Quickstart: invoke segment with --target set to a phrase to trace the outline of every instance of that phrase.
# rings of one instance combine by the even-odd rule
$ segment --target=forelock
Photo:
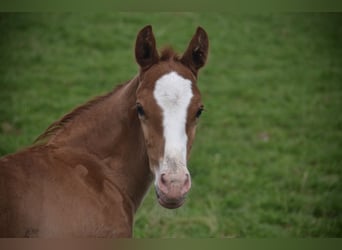
[[[161,52],[160,60],[163,61],[167,61],[171,60],[178,61],[180,60],[180,56],[171,48],[173,47],[168,47],[164,48]]]

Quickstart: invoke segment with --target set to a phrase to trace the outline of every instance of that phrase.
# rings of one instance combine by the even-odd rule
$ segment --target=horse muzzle
[[[166,208],[173,209],[180,207],[184,204],[186,195],[189,191],[191,187],[191,178],[189,173],[184,173],[182,170],[181,173],[173,174],[175,173],[163,173],[157,177],[156,186],[155,184],[157,198],[160,205]]]

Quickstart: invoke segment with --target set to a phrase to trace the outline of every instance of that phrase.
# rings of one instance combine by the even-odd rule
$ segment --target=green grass
[[[186,204],[178,210],[166,210],[159,206],[152,191],[147,196],[137,214],[134,232],[136,238],[175,237],[240,237],[244,238],[267,237],[342,237],[342,187],[341,183],[342,165],[342,15],[330,14],[271,14],[193,13],[124,13],[60,14],[49,13],[45,14],[0,14],[0,155],[11,153],[28,145],[50,124],[75,106],[83,103],[92,97],[109,91],[116,85],[133,77],[137,72],[138,68],[134,60],[133,47],[137,31],[146,24],[153,24],[158,46],[170,44],[181,53],[199,24],[209,33],[211,43],[209,62],[200,74],[199,83],[206,109],[202,117],[189,164],[193,185]]]

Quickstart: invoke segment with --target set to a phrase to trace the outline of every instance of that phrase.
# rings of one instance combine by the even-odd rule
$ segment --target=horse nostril
[[[184,183],[185,186],[189,184],[189,179],[190,181],[189,174],[186,174],[186,179]]]
[[[165,178],[165,174],[161,174],[160,179],[162,184],[165,185],[166,185],[167,182]]]
[[[190,190],[191,186],[191,179],[189,174],[186,174],[186,178],[182,189],[182,193],[185,194]]]
[[[158,186],[160,190],[161,191],[165,194],[169,192],[168,182],[166,174],[161,174],[160,177]]]

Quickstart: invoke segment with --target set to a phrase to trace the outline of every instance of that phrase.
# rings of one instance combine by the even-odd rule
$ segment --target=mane
[[[180,56],[174,51],[172,47],[168,46],[161,50],[161,54],[160,59],[162,61],[167,61],[171,60],[180,61]]]
[[[68,123],[78,116],[98,103],[101,102],[111,95],[124,85],[119,85],[112,91],[108,93],[101,96],[96,97],[86,103],[82,105],[77,107],[68,113],[58,120],[54,122],[40,135],[36,139],[33,144],[35,145],[39,144],[43,144],[47,142],[52,136],[57,134],[57,132],[64,128]],[[161,50],[160,61],[168,61],[172,60],[176,61],[180,61],[180,56],[174,51],[172,47],[168,46]]]
[[[82,105],[77,107],[70,112],[68,113],[58,120],[52,123],[41,135],[37,137],[33,144],[35,145],[39,144],[43,144],[47,142],[50,138],[63,128],[71,121],[76,117],[83,113],[84,111],[88,110],[95,105],[101,102],[110,96],[120,88],[124,85],[119,85],[112,91],[108,93],[94,98]]]

